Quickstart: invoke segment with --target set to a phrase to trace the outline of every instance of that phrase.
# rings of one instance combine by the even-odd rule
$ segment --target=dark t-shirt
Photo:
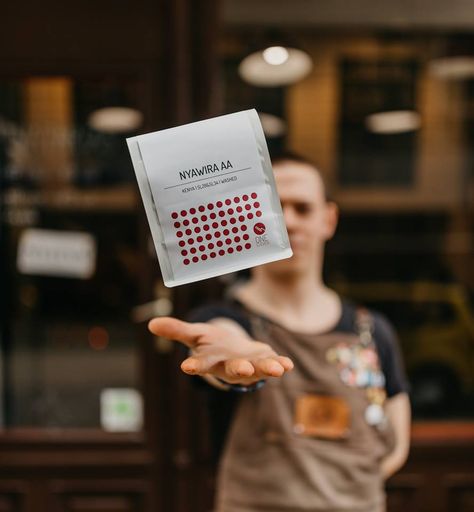
[[[388,320],[382,314],[371,311],[373,322],[373,335],[380,361],[381,367],[385,377],[385,387],[388,398],[393,397],[399,393],[408,391],[408,385],[403,366],[397,338],[393,328]],[[219,455],[234,410],[240,394],[220,391],[206,384],[205,388],[208,392],[208,401],[211,418],[211,422],[215,444],[215,456]],[[193,311],[189,316],[189,321],[198,322],[205,322],[218,317],[228,318],[236,322],[253,337],[250,321],[247,312],[241,303],[235,299],[229,299],[222,302],[209,304]],[[356,306],[348,300],[343,300],[341,316],[337,324],[330,332],[335,333],[339,332],[344,333],[357,332],[355,319],[356,311]],[[267,317],[264,318],[268,322],[277,323]],[[196,382],[204,382],[200,379]]]

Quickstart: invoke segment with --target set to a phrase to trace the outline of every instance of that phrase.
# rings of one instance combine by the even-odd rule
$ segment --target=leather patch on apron
[[[342,398],[337,396],[332,396],[312,394],[308,394],[296,398],[293,427],[295,433],[306,436],[337,440],[347,438],[350,432],[350,408],[346,401]]]

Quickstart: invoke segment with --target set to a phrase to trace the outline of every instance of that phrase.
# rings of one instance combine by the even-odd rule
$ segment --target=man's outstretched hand
[[[280,356],[267,344],[253,340],[243,335],[231,332],[227,329],[215,324],[205,323],[189,323],[170,317],[159,317],[151,320],[147,326],[153,334],[173,340],[178,340],[191,349],[192,355],[182,362],[181,368],[185,373],[193,375],[212,375],[232,384],[248,385],[266,377],[279,377],[293,368],[293,363],[288,357]]]

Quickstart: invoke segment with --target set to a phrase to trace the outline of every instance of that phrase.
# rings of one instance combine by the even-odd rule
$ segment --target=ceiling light
[[[432,75],[442,79],[455,80],[468,79],[474,77],[474,56],[448,56],[445,57],[434,59],[429,63],[429,70]]]
[[[271,114],[258,112],[264,133],[267,138],[277,138],[282,136],[286,134],[287,129],[286,122],[281,118]]]
[[[274,45],[253,53],[244,58],[239,67],[239,73],[243,80],[252,85],[264,87],[272,87],[288,85],[296,82],[308,75],[312,68],[312,61],[308,54],[299,49]]]
[[[262,54],[263,58],[268,64],[273,65],[281,65],[285,63],[289,58],[289,54],[287,49],[281,46],[273,46],[263,50]]]
[[[409,110],[400,110],[396,111],[389,111],[372,114],[366,117],[365,124],[367,129],[371,132],[379,134],[391,134],[402,133],[412,131],[419,129],[421,122],[420,116],[417,112]]]
[[[106,107],[95,110],[89,115],[88,122],[89,126],[98,131],[110,134],[128,133],[137,130],[143,122],[143,114],[136,109],[125,107]]]

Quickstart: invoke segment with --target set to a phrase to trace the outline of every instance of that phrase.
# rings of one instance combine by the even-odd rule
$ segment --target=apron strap
[[[367,309],[362,307],[358,307],[355,312],[355,329],[359,337],[360,341],[363,346],[369,346],[374,343],[373,336],[374,326],[374,322],[373,317]]]

